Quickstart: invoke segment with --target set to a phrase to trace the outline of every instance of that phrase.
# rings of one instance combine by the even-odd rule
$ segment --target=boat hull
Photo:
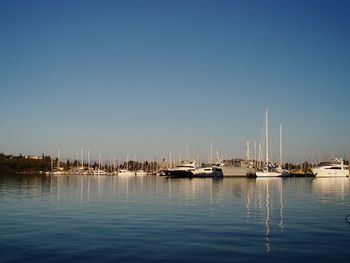
[[[349,177],[349,171],[347,170],[337,170],[327,169],[329,170],[324,169],[320,169],[314,168],[316,169],[312,169],[312,171],[315,177],[319,178],[322,177]]]
[[[135,172],[131,171],[121,171],[116,174],[119,176],[135,176],[136,175]]]
[[[170,177],[177,178],[193,178],[194,176],[192,172],[187,170],[167,170],[166,172],[165,170],[165,175]]]
[[[216,167],[210,168],[205,167],[203,168],[199,168],[193,171],[192,172],[195,178],[196,177],[202,178],[205,177],[214,177],[216,178],[223,177],[223,173],[221,168]]]
[[[253,168],[243,167],[227,166],[223,166],[221,167],[223,174],[223,176],[226,177],[245,177],[247,176],[255,173],[255,171]]]
[[[283,173],[271,171],[272,172],[257,172],[255,173],[256,177],[282,177],[283,175]]]

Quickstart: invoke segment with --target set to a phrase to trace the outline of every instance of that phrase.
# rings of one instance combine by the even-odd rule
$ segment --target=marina
[[[164,262],[164,260],[202,262],[236,262],[249,261],[258,258],[262,262],[294,262],[298,260],[308,260],[346,262],[350,254],[344,246],[350,242],[349,226],[345,218],[350,212],[350,178],[228,178],[215,179],[210,178],[175,179],[159,176],[141,176],[33,175],[0,176],[0,205],[2,213],[0,220],[0,251],[3,261],[51,261],[56,262],[67,261],[84,262],[88,259],[93,262],[120,261],[141,261]]]
[[[315,262],[319,263],[348,262],[350,257],[350,122],[349,114],[350,82],[350,0],[281,1],[277,0],[179,0],[85,1],[10,0],[0,2],[0,21],[1,43],[0,54],[0,263],[47,262],[195,263],[256,262],[277,263]]]

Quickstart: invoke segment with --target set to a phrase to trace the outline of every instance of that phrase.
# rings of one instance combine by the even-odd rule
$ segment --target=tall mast
[[[90,150],[88,150],[88,171],[90,168]]]
[[[265,132],[266,139],[265,137],[266,141],[266,164],[268,164],[269,160],[269,155],[268,157],[269,151],[268,147],[269,148],[268,127],[268,110],[266,107],[265,120],[265,130],[266,134]]]
[[[250,149],[249,140],[247,140],[246,143],[246,161],[249,161],[250,159]]]
[[[282,164],[282,126],[280,123],[280,163],[281,169],[283,165]]]
[[[254,144],[254,162],[258,161],[257,160],[257,150],[256,145],[257,147],[256,142],[255,140],[253,146]]]

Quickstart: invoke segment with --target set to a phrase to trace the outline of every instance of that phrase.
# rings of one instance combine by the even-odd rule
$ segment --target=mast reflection
[[[242,187],[246,192],[246,218],[247,222],[253,221],[254,224],[261,224],[264,228],[264,247],[266,253],[270,253],[272,246],[273,228],[274,230],[273,223],[274,215],[278,215],[272,211],[277,207],[279,210],[278,216],[279,218],[278,227],[281,232],[283,232],[285,227],[284,222],[284,209],[283,186],[283,179],[279,178],[259,178],[255,179],[247,179],[241,181]],[[279,202],[274,203],[275,199]]]

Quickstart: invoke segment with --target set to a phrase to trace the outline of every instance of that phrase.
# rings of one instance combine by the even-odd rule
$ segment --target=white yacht
[[[123,170],[119,170],[117,174],[119,176],[134,176],[136,175],[134,171],[133,171],[122,169]]]
[[[349,175],[349,167],[348,165],[344,165],[344,162],[342,158],[338,159],[336,158],[329,162],[321,162],[317,167],[311,168],[312,171],[315,177],[319,178],[320,177],[348,177]]]
[[[92,171],[92,174],[95,175],[109,175],[107,174],[109,173],[104,170],[98,169],[96,169]]]
[[[213,166],[201,167],[194,169],[196,170],[191,171],[194,177],[221,177],[225,176],[223,174],[222,168],[220,166],[212,165]]]
[[[188,161],[184,161],[182,162],[174,168],[166,170],[165,169],[165,174],[166,176],[175,177],[193,177],[193,175],[192,171],[193,171],[197,168],[196,165],[195,161],[190,162]]]

